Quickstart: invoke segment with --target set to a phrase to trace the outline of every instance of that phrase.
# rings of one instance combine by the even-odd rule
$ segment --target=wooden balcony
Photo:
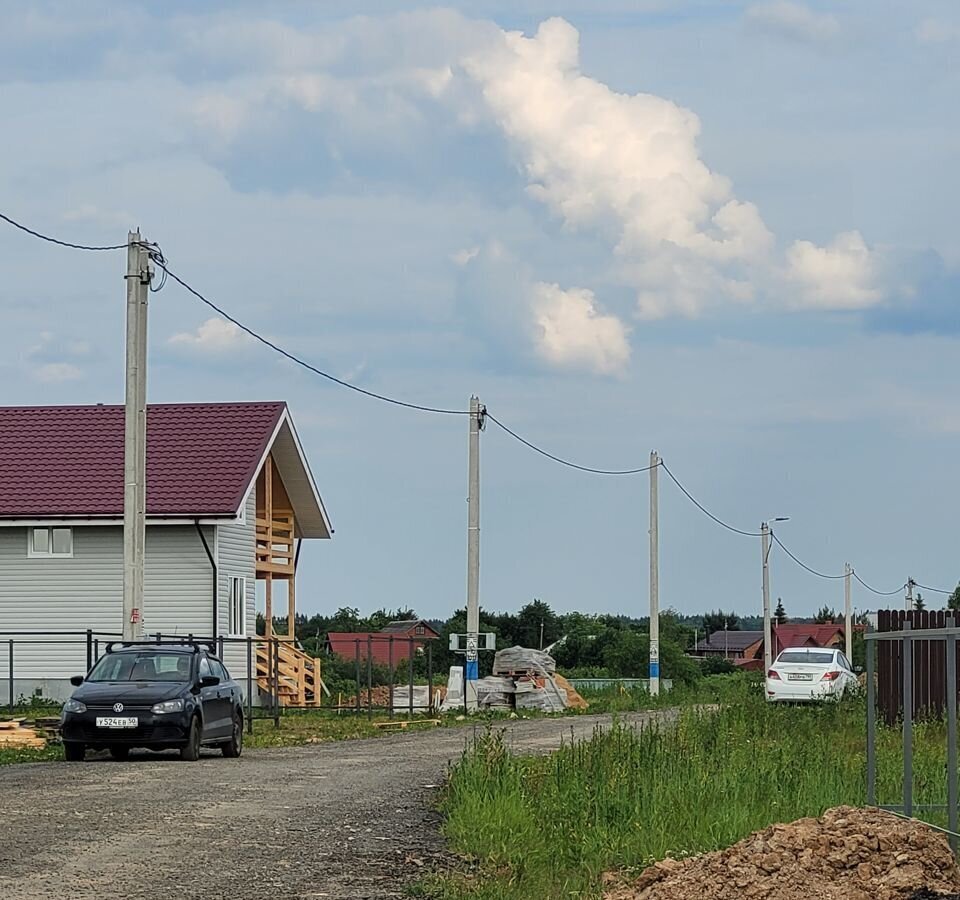
[[[270,519],[257,517],[256,522],[256,570],[258,578],[268,574],[293,578],[295,571],[294,521],[293,514],[275,513]]]

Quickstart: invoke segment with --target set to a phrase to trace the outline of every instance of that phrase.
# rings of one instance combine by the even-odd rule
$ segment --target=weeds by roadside
[[[864,759],[865,709],[862,701],[803,708],[770,706],[760,695],[744,688],[735,703],[729,697],[715,713],[684,709],[674,726],[638,728],[620,726],[566,746],[547,758],[511,755],[495,729],[476,742],[455,767],[442,801],[450,844],[474,864],[474,874],[450,876],[421,886],[427,895],[446,900],[524,900],[531,897],[599,897],[601,873],[611,868],[644,866],[667,855],[677,857],[728,846],[751,832],[778,821],[788,821],[841,804],[861,805],[865,799]],[[915,734],[915,800],[918,804],[944,802],[945,737],[941,725],[919,726]],[[901,790],[900,732],[890,729],[878,734],[878,787],[880,802],[892,802]]]

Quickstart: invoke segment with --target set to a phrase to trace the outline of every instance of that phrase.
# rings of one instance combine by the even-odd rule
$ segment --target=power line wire
[[[486,417],[492,421],[506,433],[530,449],[547,458],[564,466],[581,471],[595,474],[616,476],[637,474],[649,471],[656,466],[648,466],[631,469],[604,469],[587,466],[576,463],[555,455],[547,451],[521,436],[499,420],[487,410]]]
[[[368,390],[337,377],[315,366],[281,347],[232,316],[193,287],[169,268],[165,261],[157,260],[157,264],[169,277],[211,309],[251,337],[297,365],[332,382],[362,395],[396,406],[431,413],[450,415],[469,415],[469,410],[441,408],[408,402]]]
[[[924,590],[931,591],[935,593],[946,595],[950,595],[954,592],[951,590],[945,590],[937,588],[932,587],[914,582],[915,586]]]
[[[713,514],[707,509],[682,485],[663,460],[661,460],[660,465],[670,478],[688,499],[703,513],[716,523],[729,530],[739,535],[751,537],[760,537],[762,532],[752,532],[743,530],[729,524]]]
[[[0,219],[1,219],[14,227],[30,235],[47,242],[68,248],[87,251],[111,251],[115,250],[126,249],[128,245],[127,243],[112,245],[104,245],[100,246],[79,244],[65,241],[50,236],[34,230],[26,226],[6,215],[0,212]]]
[[[879,596],[892,596],[901,593],[906,587],[906,582],[892,591],[881,591],[871,586],[861,578],[854,568],[852,572],[853,577],[865,588],[869,591]]]
[[[832,575],[821,572],[813,568],[805,563],[792,553],[780,539],[776,533],[771,528],[770,533],[774,542],[781,547],[784,551],[794,562],[807,571],[818,577],[831,580],[841,579],[846,577],[845,573],[837,575]]]

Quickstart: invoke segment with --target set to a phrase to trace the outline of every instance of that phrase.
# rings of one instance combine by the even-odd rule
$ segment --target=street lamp
[[[765,679],[772,665],[771,628],[770,593],[769,580],[769,557],[771,548],[770,537],[772,530],[769,524],[789,521],[789,517],[776,517],[763,521],[761,525],[762,555],[763,629],[764,665]]]

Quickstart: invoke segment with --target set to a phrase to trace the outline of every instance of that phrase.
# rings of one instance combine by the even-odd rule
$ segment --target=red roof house
[[[346,660],[355,660],[358,653],[360,659],[366,661],[368,653],[373,661],[386,666],[399,664],[401,660],[409,660],[411,651],[415,653],[422,651],[426,641],[438,639],[440,634],[424,620],[411,619],[388,623],[380,632],[329,632],[328,637],[328,645],[332,653]]]
[[[785,649],[799,647],[818,647],[842,649],[845,644],[845,629],[843,624],[819,624],[789,623],[780,625],[774,624],[773,628],[774,638],[774,658]],[[854,631],[864,631],[864,626],[854,625]]]
[[[141,622],[145,632],[209,637],[254,635],[256,586],[261,582],[269,605],[275,584],[284,595],[285,607],[279,614],[294,619],[297,551],[301,540],[331,537],[333,531],[286,404],[276,403],[199,403],[150,405],[147,410],[145,591]],[[124,408],[120,406],[0,407],[0,627],[6,630],[92,631],[115,636],[121,628],[123,578]],[[85,668],[62,650],[24,647],[16,656],[19,670],[39,679],[68,678]]]

